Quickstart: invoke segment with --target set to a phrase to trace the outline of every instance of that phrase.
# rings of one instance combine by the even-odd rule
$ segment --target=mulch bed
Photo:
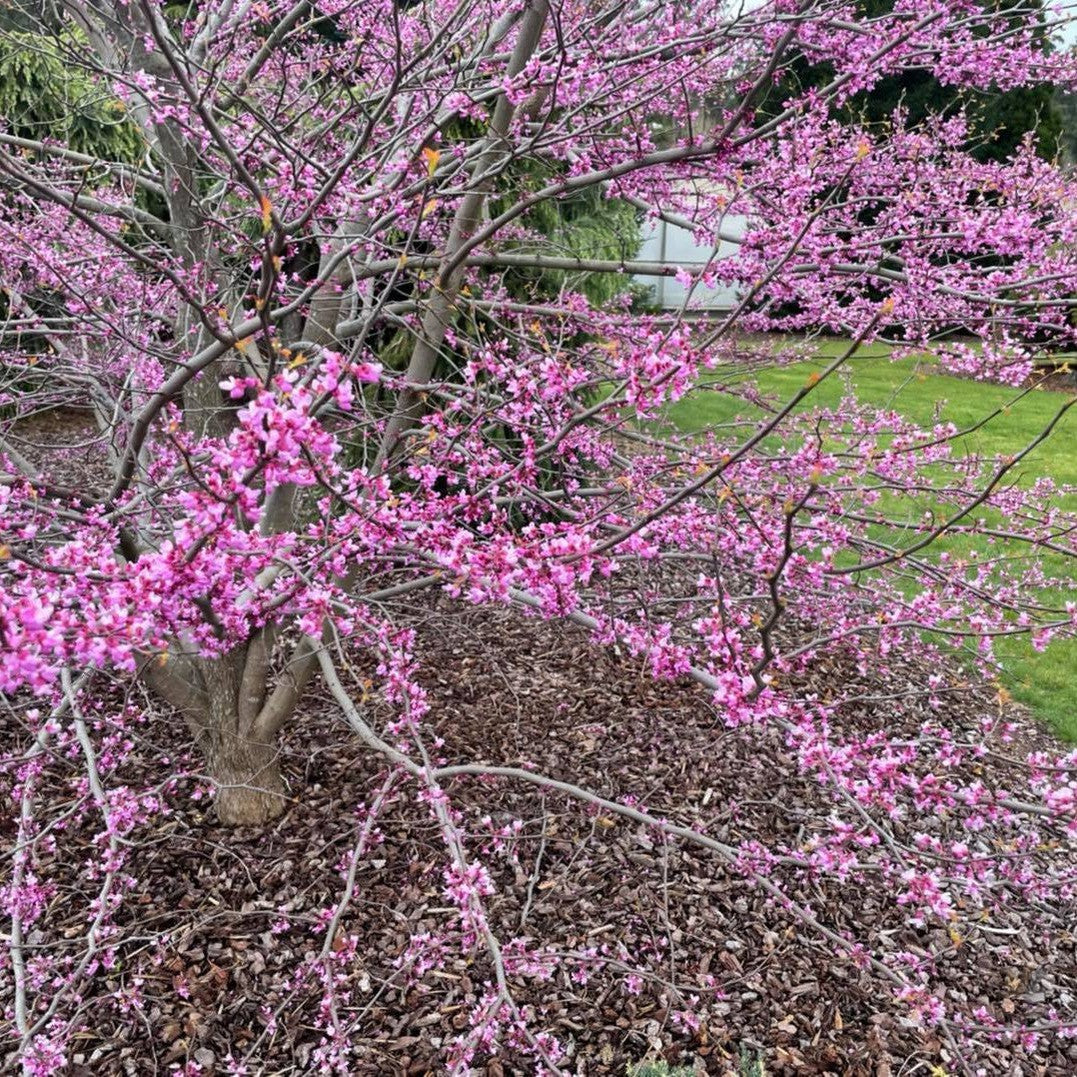
[[[980,1039],[953,1045],[914,1024],[887,984],[842,956],[715,856],[553,794],[507,782],[460,778],[448,790],[469,834],[469,851],[486,865],[498,888],[487,909],[502,945],[519,938],[559,959],[551,977],[517,975],[510,984],[534,1031],[553,1033],[565,1051],[563,1073],[622,1076],[631,1064],[649,1058],[714,1074],[749,1073],[761,1061],[769,1074],[897,1074],[981,1071],[990,1075],[1077,1073],[1077,1045],[1044,1039],[1033,1051]],[[228,1059],[246,1059],[250,1074],[291,1074],[315,1069],[324,1034],[317,1021],[323,988],[314,976],[296,976],[324,947],[323,911],[338,902],[344,885],[339,864],[358,839],[357,808],[380,783],[383,762],[356,742],[325,691],[315,687],[284,740],[284,766],[294,802],[281,820],[261,833],[222,829],[186,783],[134,849],[129,869],[139,881],[120,915],[127,934],[120,964],[98,976],[82,999],[82,1026],[69,1051],[72,1075],[228,1073]],[[654,682],[640,662],[592,646],[583,632],[504,610],[464,607],[442,598],[414,611],[422,676],[432,707],[425,724],[446,760],[524,766],[585,786],[614,801],[635,795],[650,811],[729,843],[802,846],[835,807],[824,789],[801,774],[780,730],[726,729],[701,690]],[[466,1030],[492,971],[482,953],[453,952],[417,982],[400,962],[416,935],[452,932],[456,915],[443,893],[444,845],[428,808],[408,785],[380,817],[384,840],[364,858],[338,935],[357,939],[339,1009],[353,1048],[351,1073],[441,1074],[449,1044]],[[1072,938],[1041,933],[1034,922],[994,922],[996,934],[971,931],[959,943],[943,928],[910,929],[883,881],[841,884],[782,877],[788,897],[809,905],[822,923],[871,947],[934,955],[934,980],[957,1008],[1006,999],[1000,1020],[1037,1019],[1051,1006],[1072,1015],[1077,994],[1077,959]],[[786,687],[828,698],[837,687],[859,702],[842,713],[840,731],[851,736],[882,729],[912,736],[930,719],[960,734],[1000,707],[993,693],[951,673],[941,712],[930,711],[922,688],[930,671],[902,656],[864,676],[834,657]],[[51,411],[19,423],[20,449],[45,450],[58,480],[100,488],[99,446],[88,414]],[[80,866],[94,855],[90,824],[62,833],[57,874],[66,881],[45,918],[50,937],[81,939],[87,921]],[[181,722],[148,709],[133,752],[115,779],[136,788],[161,782],[163,755],[182,771],[187,743]],[[1004,757],[1058,749],[1053,739],[1011,708],[1018,742],[995,745]],[[475,1062],[488,1075],[536,1071],[536,1062],[511,1050]],[[13,755],[26,741],[18,710],[0,709],[0,740]],[[688,999],[701,991],[697,1025],[678,1019]],[[11,973],[0,969],[0,1007],[10,1012]],[[391,714],[373,698],[365,709],[377,729]],[[129,688],[101,683],[103,710]],[[1006,782],[1008,765],[992,758],[986,780]],[[523,828],[502,841],[494,834],[516,820]],[[0,824],[8,846],[15,832],[6,818]]]
[[[82,492],[86,497],[103,496],[112,482],[104,440],[90,410],[64,407],[49,407],[0,423],[0,433],[15,451],[39,468],[46,469],[51,480]]]
[[[550,977],[514,975],[511,988],[535,1032],[551,1032],[564,1048],[563,1073],[622,1076],[634,1061],[657,1058],[704,1073],[750,1073],[758,1060],[770,1074],[963,1072],[963,1063],[989,1074],[1077,1073],[1077,1045],[1045,1041],[1033,1052],[986,1041],[965,1041],[958,1059],[936,1033],[916,1027],[877,976],[857,968],[716,857],[553,794],[500,781],[459,778],[448,789],[469,835],[469,852],[486,864],[498,888],[488,911],[502,945],[520,937],[562,959]],[[180,795],[141,839],[130,868],[140,881],[125,910],[131,939],[117,968],[99,975],[84,1000],[85,1026],[73,1043],[71,1074],[165,1074],[196,1062],[201,1073],[230,1073],[226,1059],[246,1059],[250,1074],[291,1074],[314,1069],[323,1033],[317,1024],[321,985],[295,972],[324,946],[318,914],[340,899],[340,860],[357,842],[357,807],[378,784],[382,762],[356,743],[322,690],[317,688],[285,740],[285,767],[294,801],[286,816],[263,832],[230,831],[214,825],[206,802]],[[432,709],[425,726],[446,741],[439,753],[449,760],[527,765],[616,799],[635,794],[648,809],[724,841],[802,844],[833,808],[824,790],[801,775],[777,730],[726,730],[703,694],[691,686],[656,684],[636,661],[591,646],[583,632],[502,610],[464,607],[435,599],[417,616],[418,648]],[[363,859],[339,935],[358,939],[339,1009],[351,1042],[354,1074],[445,1073],[446,1048],[464,1030],[491,974],[483,953],[448,952],[445,962],[414,983],[398,962],[416,935],[452,931],[456,915],[443,893],[444,846],[428,806],[408,786],[380,817],[384,840]],[[785,878],[788,896],[809,904],[822,922],[867,944],[934,954],[936,978],[954,1004],[1009,998],[1014,1019],[1038,1016],[1049,1004],[1070,1013],[1077,983],[1073,941],[1039,938],[1032,923],[1001,924],[1004,936],[972,932],[957,943],[944,928],[910,929],[882,883],[839,885]],[[921,694],[866,700],[847,716],[848,729],[916,730],[930,714]],[[160,781],[159,753],[178,757],[184,740],[177,722],[155,717],[139,730],[144,740],[125,765],[128,781]],[[997,704],[988,692],[958,684],[955,674],[940,720],[960,732]],[[800,688],[823,691],[833,682],[865,697],[888,695],[852,669],[815,669]],[[51,936],[85,931],[85,905],[59,898],[46,917]],[[479,1073],[537,1072],[536,1063],[510,1050],[476,1058]],[[1022,721],[1021,750],[1055,747],[1046,735]],[[696,1028],[678,1020],[684,998],[703,988]],[[74,866],[91,852],[73,832],[59,846]],[[14,712],[0,718],[8,746],[23,735]],[[516,819],[523,827],[498,848],[492,833]],[[373,699],[366,710],[376,728],[387,715]],[[9,972],[0,986],[0,1006],[11,1004]],[[124,1013],[115,998],[126,991],[133,1000]],[[908,669],[912,689],[928,670]]]
[[[1025,385],[1037,388],[1071,394],[1077,393],[1077,372],[1071,369],[1063,369],[1069,364],[1061,364],[1054,366],[1046,363],[1038,366],[1026,381]]]

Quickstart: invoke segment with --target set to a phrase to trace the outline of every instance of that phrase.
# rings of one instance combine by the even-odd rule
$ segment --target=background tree
[[[1063,92],[1056,92],[1055,99],[1055,104],[1059,114],[1061,124],[1060,145],[1066,162],[1072,165],[1077,159],[1077,95]]]
[[[910,124],[920,125],[931,116],[949,117],[963,111],[969,118],[969,153],[979,161],[1005,161],[1013,155],[1028,134],[1034,135],[1038,154],[1051,160],[1060,149],[1063,129],[1062,114],[1053,86],[1043,81],[1006,88],[997,85],[969,86],[926,68],[912,66],[877,79],[870,87],[850,96],[839,112],[845,122],[859,122],[869,126],[889,124],[898,108],[906,111]],[[769,93],[759,112],[765,119],[780,110],[785,99],[828,84],[834,78],[835,66],[810,50],[797,57],[787,68],[785,78]],[[858,0],[856,7],[860,19],[883,18],[895,10],[892,0]],[[1048,30],[1041,10],[1036,35],[1041,46],[1047,48]],[[1027,17],[1031,4],[1012,5],[1019,21]],[[1004,14],[1012,6],[1004,3],[993,7]]]

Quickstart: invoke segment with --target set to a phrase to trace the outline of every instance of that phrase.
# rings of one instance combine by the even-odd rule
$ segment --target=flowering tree
[[[572,798],[711,851],[851,958],[885,976],[921,1022],[1007,1036],[1004,1012],[947,1005],[931,992],[930,969],[839,935],[786,894],[778,875],[883,878],[913,924],[1037,910],[1046,931],[1064,927],[1075,880],[1069,842],[1077,830],[1077,758],[1030,757],[1015,789],[968,776],[989,729],[957,738],[927,723],[916,741],[837,736],[831,720],[855,691],[837,682],[823,695],[796,690],[802,673],[837,658],[863,670],[902,652],[939,662],[956,645],[989,670],[996,637],[1028,632],[1038,645],[1075,626],[1075,607],[1038,598],[1054,585],[1038,554],[1072,557],[1074,517],[1051,484],[1016,485],[1021,463],[1064,416],[1011,459],[974,458],[952,450],[963,432],[944,422],[928,429],[846,398],[839,412],[810,412],[811,393],[869,341],[889,340],[898,355],[931,346],[951,370],[1021,385],[1040,346],[1073,340],[1069,297],[1077,288],[1075,191],[1029,140],[1004,164],[972,159],[962,116],[860,128],[832,118],[879,79],[919,69],[950,85],[988,91],[1075,79],[1069,56],[1045,53],[1041,6],[920,0],[871,19],[827,0],[761,4],[460,0],[214,0],[185,8],[142,0],[61,0],[48,24],[49,52],[92,80],[139,153],[115,161],[11,125],[1,133],[4,418],[0,446],[0,683],[25,732],[4,759],[15,845],[6,886],[12,1015],[28,1072],[59,1072],[87,983],[122,952],[130,838],[176,796],[174,765],[163,759],[159,785],[139,790],[117,780],[139,708],[100,714],[102,679],[120,674],[190,726],[224,823],[266,825],[287,806],[277,742],[320,677],[350,729],[383,761],[322,956],[324,1068],[347,1071],[356,1033],[332,1001],[346,980],[329,947],[385,804],[411,787],[424,799],[444,843],[446,893],[458,912],[453,943],[485,954],[490,986],[450,1059],[459,1070],[499,1040],[556,1070],[559,1046],[514,1005],[511,978],[543,965],[535,947],[502,947],[485,913],[496,877],[467,843],[451,790],[468,776],[498,778]],[[595,643],[642,657],[657,679],[696,681],[727,726],[782,731],[799,766],[830,790],[832,817],[804,848],[733,844],[534,769],[447,758],[428,728],[429,705],[413,653],[413,614],[431,592],[584,626]],[[669,432],[665,409],[709,372],[727,394],[765,357],[743,343],[743,332],[809,326],[845,335],[849,347],[763,421],[687,438]],[[690,228],[717,252],[731,214],[749,221],[734,255],[689,269],[561,250],[542,224],[584,196]],[[47,933],[69,814],[98,823],[95,895],[80,955]],[[734,286],[737,307],[707,325],[634,311],[629,274]],[[91,411],[90,470],[75,479],[19,436],[29,414],[64,407]],[[759,118],[754,109],[798,58],[828,62],[834,76]],[[997,539],[999,556],[972,561],[935,550],[943,534]],[[1072,1030],[1066,1014],[1028,1012],[1014,1036]],[[446,939],[414,940],[416,969],[432,969]],[[587,288],[602,274],[626,287]],[[376,723],[371,699],[394,712]],[[942,675],[919,686],[933,699]]]

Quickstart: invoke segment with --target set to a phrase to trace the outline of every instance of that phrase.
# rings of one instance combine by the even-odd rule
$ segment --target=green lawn
[[[1033,440],[1067,399],[1060,393],[1036,389],[1018,401],[1019,390],[968,381],[938,373],[930,357],[893,362],[881,347],[871,347],[856,355],[842,371],[819,384],[800,406],[807,408],[837,405],[848,388],[865,404],[891,408],[923,425],[949,420],[964,430],[998,407],[1008,409],[980,429],[962,439],[960,449],[988,456],[1015,454]],[[1000,640],[997,647],[1001,679],[1011,693],[1068,740],[1077,742],[1077,639],[1054,642],[1042,653],[1035,652],[1025,636]],[[1051,436],[1020,463],[1019,481],[1025,485],[1046,474],[1060,483],[1077,485],[1077,407],[1067,414]],[[759,409],[703,384],[671,408],[671,418],[680,429],[690,432],[707,430],[740,420],[760,417]],[[758,389],[777,405],[786,401],[848,345],[841,342],[825,342],[814,359],[785,366],[762,365],[753,378]],[[1067,593],[1041,596],[1055,605],[1077,598],[1077,562],[1052,554],[1045,563],[1052,576],[1075,581]],[[968,554],[999,556],[999,545],[989,547],[986,539],[970,536],[943,536],[938,548]],[[1077,508],[1077,496],[1066,497],[1068,507]],[[1027,555],[1027,547],[1012,552]]]

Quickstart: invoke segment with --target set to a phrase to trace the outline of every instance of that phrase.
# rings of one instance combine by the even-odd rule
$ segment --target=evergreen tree
[[[868,90],[855,95],[837,113],[842,122],[858,122],[873,126],[889,124],[896,109],[903,108],[911,125],[919,124],[930,116],[950,116],[963,109],[969,121],[972,156],[981,161],[1002,161],[1010,157],[1028,133],[1035,134],[1040,156],[1052,160],[1063,146],[1063,116],[1053,86],[1046,83],[1023,86],[1004,91],[961,88],[944,84],[928,71],[909,68],[881,79]],[[795,59],[758,112],[762,120],[775,115],[789,98],[832,81],[835,72],[832,62],[815,63],[802,54]],[[866,20],[890,14],[894,7],[894,0],[857,0],[856,6]],[[1013,0],[996,0],[1000,8],[1013,7]]]

